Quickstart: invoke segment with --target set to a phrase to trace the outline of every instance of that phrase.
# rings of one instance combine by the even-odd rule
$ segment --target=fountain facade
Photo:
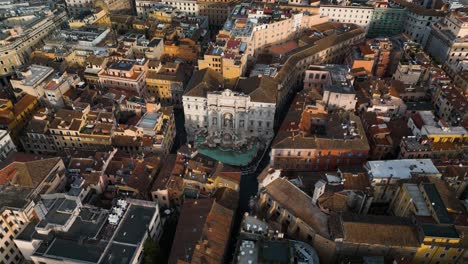
[[[273,130],[276,104],[272,103],[251,101],[251,96],[225,89],[221,91],[208,92],[205,97],[184,96],[185,124],[189,141],[194,141],[198,148],[208,149],[208,148],[226,151],[233,151],[239,153],[251,151],[254,146],[256,147],[270,141],[274,135]]]

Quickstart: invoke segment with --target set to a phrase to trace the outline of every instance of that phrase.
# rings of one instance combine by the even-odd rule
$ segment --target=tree
[[[146,264],[162,263],[166,263],[166,258],[160,248],[159,244],[149,237],[145,242],[143,252],[144,252],[144,256],[143,263]]]

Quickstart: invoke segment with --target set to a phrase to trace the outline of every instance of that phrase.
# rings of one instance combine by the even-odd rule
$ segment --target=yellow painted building
[[[99,10],[98,10],[94,13],[82,19],[77,19],[71,18],[68,22],[70,28],[73,29],[77,29],[83,27],[87,25],[95,25],[105,27],[109,27],[111,26],[111,22],[108,14],[105,10],[101,9]]]
[[[59,150],[72,149],[105,150],[112,148],[112,137],[115,121],[112,113],[90,111],[89,105],[82,111],[78,111],[65,109],[61,109],[56,113],[54,119],[50,121],[49,130],[55,144]]]
[[[223,171],[223,165],[219,164],[211,177],[201,177],[206,171],[199,171],[193,168],[192,171],[184,176],[184,188],[191,189],[200,190],[201,192],[206,194],[209,193],[213,194],[217,189],[225,187],[231,189],[235,191],[239,191],[239,186],[240,182],[241,174],[240,172],[232,171]]]
[[[183,90],[184,82],[184,73],[182,68],[180,64],[172,63],[162,63],[158,61],[150,61],[148,73],[146,77],[146,82],[149,96],[155,96],[155,99],[163,105],[176,105],[181,104],[181,98]]]
[[[407,123],[408,127],[412,130],[413,135],[418,136],[426,136],[432,142],[439,142],[443,143],[447,142],[456,143],[468,143],[468,131],[462,126],[452,126],[443,119],[436,120],[436,118],[433,111],[419,111],[409,118]]]
[[[0,126],[1,128],[9,131],[11,137],[16,144],[20,143],[19,142],[19,135],[24,127],[28,123],[32,116],[34,112],[38,107],[39,103],[36,97],[26,94],[18,102],[14,104],[9,100],[0,100]]]
[[[198,55],[201,50],[200,46],[193,40],[189,38],[184,38],[177,41],[164,41],[164,54],[171,57],[175,58],[179,58],[187,61],[196,62]]]
[[[414,216],[424,218],[433,218],[435,222],[423,222],[418,224],[418,228],[421,245],[418,249],[413,259],[412,263],[423,264],[462,263],[460,261],[465,251],[463,239],[456,229],[438,190],[434,184],[430,183],[415,184],[405,183],[398,190],[390,206],[392,213],[397,216],[408,217]]]
[[[174,17],[175,17],[175,13],[171,11],[166,10],[166,8],[161,8],[163,9],[157,9],[152,11],[149,15],[149,19],[151,20],[155,20],[159,22],[164,22],[171,23]]]
[[[218,175],[215,174],[215,176],[214,180],[210,179],[208,181],[212,181],[212,185],[215,189],[216,188],[226,187],[236,191],[239,191],[240,176],[240,172],[222,172]]]
[[[422,224],[421,228],[423,236],[421,246],[417,251],[413,260],[413,263],[424,264],[450,264],[461,263],[464,253],[466,250],[463,245],[462,241],[457,231],[453,225],[427,224]]]
[[[227,88],[233,88],[237,82],[238,78],[244,74],[247,62],[247,58],[246,54],[242,53],[240,49],[242,42],[237,40],[224,40],[217,42],[220,44],[211,45],[206,52],[203,59],[199,59],[198,62],[199,70],[202,70],[206,68],[210,68],[216,71],[221,73],[223,77],[226,81]]]

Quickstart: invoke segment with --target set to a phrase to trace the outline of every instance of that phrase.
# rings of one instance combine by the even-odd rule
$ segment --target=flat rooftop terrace
[[[413,173],[438,174],[440,173],[434,165],[430,159],[401,159],[399,160],[392,160],[368,161],[365,166],[369,173],[372,178],[387,178],[392,177],[402,179],[410,179]]]
[[[23,208],[28,202],[28,198],[30,194],[33,190],[32,188],[24,187],[11,186],[3,185],[5,186],[0,186],[0,210],[5,207],[10,208]]]
[[[129,244],[135,245],[139,243],[141,239],[147,231],[149,225],[155,212],[156,212],[156,208],[137,205],[131,204],[127,210],[124,217],[119,224],[120,228],[118,229],[116,234],[113,239],[114,241]]]
[[[41,80],[54,72],[53,68],[39,65],[31,65],[28,71],[24,73],[23,74],[24,78],[23,83],[23,85],[29,86],[33,86],[37,84],[39,80]]]

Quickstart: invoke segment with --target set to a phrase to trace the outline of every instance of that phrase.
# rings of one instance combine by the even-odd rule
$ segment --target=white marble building
[[[206,143],[210,145],[217,145],[238,147],[257,139],[264,141],[270,140],[274,135],[273,131],[274,125],[276,105],[276,97],[274,92],[272,93],[265,92],[262,88],[257,89],[259,82],[271,77],[252,77],[241,81],[235,91],[222,88],[222,76],[210,69],[196,72],[204,78],[192,78],[199,83],[194,83],[193,80],[189,84],[187,91],[183,97],[183,104],[185,116],[185,126],[187,133],[188,141],[195,141],[198,135],[202,135],[206,136]],[[209,75],[215,75],[215,82]],[[207,82],[202,80],[207,78]]]

